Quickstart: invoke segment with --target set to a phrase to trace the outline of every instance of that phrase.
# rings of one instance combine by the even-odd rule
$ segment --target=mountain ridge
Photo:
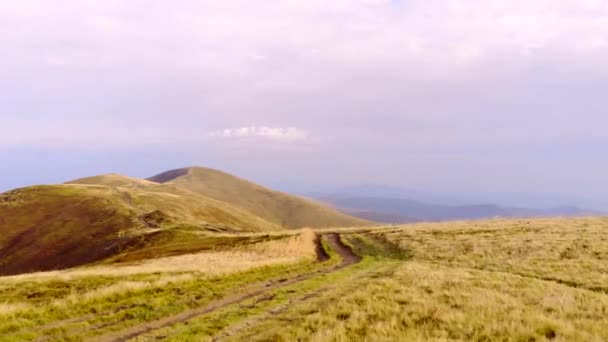
[[[471,219],[479,219],[497,217],[512,218],[519,217],[523,218],[530,217],[557,216],[584,216],[601,215],[601,213],[572,206],[551,208],[546,210],[500,206],[495,204],[449,205],[429,203],[414,200],[399,198],[365,197],[354,197],[334,195],[321,197],[320,200],[355,216],[361,212],[366,213],[364,217],[376,216],[380,222],[389,223],[406,223],[418,221],[437,221]],[[397,219],[403,216],[406,220],[388,221],[392,218]]]
[[[331,227],[361,225],[371,225],[372,223],[344,214],[315,202],[280,193],[216,170],[200,168],[188,168],[193,177],[179,179],[188,175],[181,169],[163,183],[114,174],[108,174],[77,179],[62,184],[33,186],[11,190],[0,194],[0,275],[60,269],[98,262],[136,253],[145,257],[192,252],[205,248],[213,248],[212,235],[216,233],[269,232],[304,227]],[[259,206],[248,206],[233,200],[242,194],[244,198]],[[269,209],[268,215],[258,215],[249,209]],[[207,182],[204,175],[221,176],[213,182]],[[230,188],[229,197],[219,196]]]
[[[294,228],[305,227],[318,228],[332,226],[357,226],[373,224],[371,222],[354,218],[324,205],[314,200],[274,190],[219,170],[201,167],[190,167],[166,171],[146,179],[150,181],[161,181],[163,185],[171,185],[190,190],[204,196],[236,205],[258,216],[287,228]]]

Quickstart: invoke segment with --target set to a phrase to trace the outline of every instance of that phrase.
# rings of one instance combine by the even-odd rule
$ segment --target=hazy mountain
[[[469,204],[465,199],[447,194],[440,194],[408,188],[373,184],[363,184],[361,185],[346,186],[308,194],[314,198],[333,197],[364,197],[385,198],[410,199],[416,201],[450,205],[457,204]]]
[[[406,216],[398,214],[392,213],[385,213],[377,211],[366,210],[346,209],[342,208],[341,210],[346,213],[352,216],[379,223],[394,224],[401,224],[412,223],[421,221],[421,220]]]
[[[482,204],[491,204],[505,208],[526,208],[550,212],[580,212],[583,207],[595,212],[608,211],[608,204],[597,200],[583,199],[557,195],[520,192],[507,192],[463,193],[443,193],[423,191],[416,189],[393,186],[369,184],[364,184],[334,188],[328,188],[324,190],[318,190],[314,193],[307,194],[315,198],[335,197],[374,198],[389,198],[410,200],[424,203],[451,206],[468,206]],[[571,210],[565,210],[568,206]]]
[[[551,216],[572,216],[595,215],[596,212],[575,207],[561,207],[543,210],[525,208],[503,207],[493,204],[461,205],[447,205],[426,203],[407,199],[371,197],[347,197],[334,195],[322,197],[321,200],[356,216],[360,213],[366,213],[362,217],[382,217],[381,215],[392,215],[396,221],[387,221],[391,216],[386,216],[387,219],[380,219],[378,221],[400,223],[419,220],[430,221],[436,221],[462,219],[475,219],[497,217],[528,217]],[[397,220],[398,217],[403,217],[405,221]]]

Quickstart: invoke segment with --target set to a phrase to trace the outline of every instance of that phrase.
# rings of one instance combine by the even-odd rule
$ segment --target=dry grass
[[[23,303],[0,303],[0,317],[4,317],[11,316],[16,313],[27,310],[31,309],[33,307],[29,304]]]
[[[215,251],[153,259],[135,263],[119,264],[77,268],[60,271],[40,272],[14,276],[0,277],[0,281],[5,282],[58,280],[71,280],[84,277],[99,276],[121,277],[140,274],[196,272],[208,276],[215,276],[243,271],[254,268],[280,264],[294,263],[315,258],[315,232],[311,229],[303,229],[285,234],[285,238],[257,243],[224,251]]]
[[[262,219],[240,208],[199,195],[186,190],[174,189],[159,185],[148,187],[114,187],[74,184],[30,187],[0,194],[0,218],[0,275],[6,275],[74,267],[112,258],[127,250],[132,252],[155,244],[161,248],[172,241],[156,237],[160,235],[152,232],[171,232],[179,228],[203,231],[243,232],[281,230],[279,226]],[[196,240],[192,238],[191,243],[196,244]]]
[[[215,328],[235,324],[237,317],[246,318],[249,311],[263,314],[231,339],[235,340],[370,341],[608,341],[608,218],[581,218],[575,219],[500,220],[418,224],[372,230],[342,230],[342,237],[365,257],[361,263],[341,270],[329,280],[313,279],[289,289],[278,290],[266,301],[252,298],[253,305],[269,306],[258,311],[238,305],[217,313],[217,322],[206,316],[197,323],[193,322],[171,331],[176,341],[200,338],[201,327]],[[117,302],[116,298],[134,298],[135,302],[153,300],[159,290],[169,293],[183,291],[188,297],[202,288],[198,280],[210,276],[227,274],[253,268],[253,279],[263,279],[263,265],[309,261],[315,256],[314,231],[307,229],[278,236],[273,233],[267,241],[236,247],[231,250],[192,254],[113,266],[101,266],[40,274],[0,278],[0,287],[36,279],[43,285],[62,277],[76,283],[91,276],[116,277],[117,281],[68,295],[51,303],[58,309],[67,311],[90,301],[100,305]],[[23,311],[31,312],[32,303],[25,299],[0,305],[0,316],[10,322]],[[156,312],[175,300],[168,300],[156,305]],[[283,304],[281,311],[271,307],[272,300]],[[370,270],[377,272],[372,276],[361,276]],[[231,276],[241,279],[243,273],[236,273]]]
[[[22,284],[32,287],[33,282],[36,286],[36,300],[46,303],[45,310],[67,310],[71,307],[87,305],[88,303],[108,301],[144,291],[149,291],[151,295],[157,289],[162,289],[170,285],[181,284],[189,282],[200,282],[205,280],[269,266],[295,264],[315,258],[315,233],[310,228],[288,233],[283,239],[266,241],[251,245],[239,247],[229,251],[215,251],[155,259],[129,264],[122,264],[86,267],[60,271],[44,272],[13,276],[0,277],[0,288],[8,286],[15,288]],[[75,285],[83,282],[90,283],[95,279],[107,279],[109,276],[114,282],[103,282],[109,285],[95,286],[88,285],[81,289],[57,298],[53,293],[54,284],[61,282]],[[30,312],[36,308],[26,300],[22,299],[8,303],[0,303],[0,317],[6,319],[20,313]],[[39,297],[45,295],[44,288],[49,290],[47,299]]]
[[[410,258],[389,276],[358,280],[353,283],[338,284],[335,290],[292,307],[288,311],[261,321],[233,340],[375,341],[608,341],[608,225],[608,218],[589,218],[569,219],[557,218],[530,220],[497,220],[416,224],[370,231],[363,234],[375,245],[398,245]],[[284,322],[289,322],[289,329],[284,328]]]
[[[346,285],[348,292],[340,288],[317,299],[293,308],[289,312],[261,323],[233,340],[264,341],[268,340],[303,341],[553,341],[578,341],[583,342],[608,340],[608,295],[537,280],[532,280],[513,275],[439,266],[416,262],[404,263],[391,277],[363,280],[356,286]],[[285,329],[281,322],[290,321],[290,329]]]
[[[111,285],[103,287],[80,294],[73,294],[65,298],[54,301],[52,305],[61,307],[73,304],[80,304],[104,298],[108,298],[114,296],[147,289],[159,288],[167,285],[173,283],[173,284],[188,281],[194,279],[193,274],[183,274],[181,275],[172,275],[162,276],[160,279],[152,281],[120,281]]]
[[[244,250],[270,257],[279,258],[292,257],[314,259],[316,256],[316,246],[314,241],[316,237],[316,233],[310,228],[301,229],[298,234],[287,239],[276,240],[245,247]]]
[[[574,219],[500,220],[409,225],[402,229],[384,231],[375,233],[391,241],[398,243],[402,248],[409,251],[417,259],[445,265],[504,272],[566,283],[571,285],[608,291],[608,245],[605,241],[608,234],[608,218],[581,218]]]

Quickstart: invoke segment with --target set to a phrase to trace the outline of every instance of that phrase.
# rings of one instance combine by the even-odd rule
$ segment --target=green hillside
[[[269,221],[288,228],[313,227],[311,228],[358,226],[368,225],[372,223],[339,212],[314,201],[272,190],[220,171],[207,168],[194,167],[190,168],[172,170],[147,179],[150,181],[157,182],[189,190],[210,198],[229,203],[247,210],[256,215]]]

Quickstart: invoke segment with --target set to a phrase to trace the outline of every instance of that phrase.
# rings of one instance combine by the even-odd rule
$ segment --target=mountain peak
[[[203,167],[188,167],[167,171],[147,179],[157,183],[169,183],[174,186],[220,201],[233,204],[271,222],[287,228],[342,226],[358,226],[371,224],[371,222],[355,218],[322,205],[315,201],[272,190],[263,186],[222,171]]]
[[[166,171],[146,179],[146,180],[150,181],[158,183],[166,183],[174,180],[178,178],[189,174],[194,167],[187,167],[185,168],[174,169],[172,170]]]

